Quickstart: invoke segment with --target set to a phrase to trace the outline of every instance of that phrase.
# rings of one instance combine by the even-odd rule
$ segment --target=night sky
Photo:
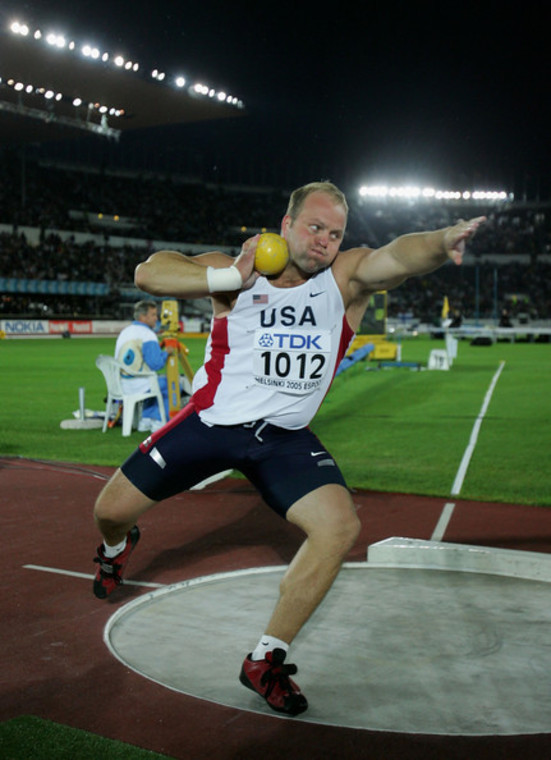
[[[543,2],[518,3],[488,2],[458,4],[413,2],[296,3],[184,2],[159,0],[149,3],[118,2],[113,12],[105,3],[77,0],[72,3],[53,1],[47,3],[3,3],[3,24],[11,13],[42,26],[47,20],[80,40],[90,28],[99,46],[120,49],[130,57],[175,73],[179,71],[239,96],[247,106],[248,118],[179,129],[179,138],[191,149],[204,150],[215,171],[217,160],[285,166],[288,181],[327,178],[343,184],[409,181],[463,189],[474,185],[518,190],[523,183],[539,188],[545,197],[551,171],[549,95],[548,12]]]

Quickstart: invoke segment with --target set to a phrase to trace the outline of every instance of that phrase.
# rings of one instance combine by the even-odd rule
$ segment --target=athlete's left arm
[[[461,264],[467,240],[472,238],[479,226],[485,221],[485,217],[478,217],[465,221],[461,220],[455,225],[434,231],[406,234],[395,239],[387,245],[375,250],[368,250],[354,257],[355,265],[349,275],[349,283],[363,291],[389,290],[396,287],[409,277],[424,274],[433,271],[451,259],[457,264]]]

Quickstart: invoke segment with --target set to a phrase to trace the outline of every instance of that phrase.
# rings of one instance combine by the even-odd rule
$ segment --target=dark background
[[[231,91],[246,103],[247,117],[124,135],[119,150],[137,158],[153,151],[160,167],[176,166],[180,160],[199,166],[206,180],[235,181],[290,186],[314,179],[329,178],[347,188],[364,183],[411,182],[455,189],[503,189],[544,199],[550,197],[548,10],[543,2],[458,4],[413,2],[298,3],[182,2],[159,0],[153,3],[120,2],[111,4],[80,0],[73,2],[3,3],[0,20],[3,26],[16,17],[28,23],[55,28],[81,40],[89,35],[102,48],[121,52],[145,65],[188,76]]]

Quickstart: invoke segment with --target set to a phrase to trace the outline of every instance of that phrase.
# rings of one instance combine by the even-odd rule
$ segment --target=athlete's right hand
[[[244,242],[240,253],[233,265],[237,268],[241,275],[243,281],[242,290],[248,289],[252,287],[260,275],[254,268],[256,248],[260,234],[258,234],[253,237],[248,239]]]

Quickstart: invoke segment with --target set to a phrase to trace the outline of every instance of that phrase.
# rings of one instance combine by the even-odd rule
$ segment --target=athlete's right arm
[[[137,287],[144,291],[153,295],[181,298],[199,298],[218,293],[232,293],[250,287],[256,278],[253,268],[256,245],[256,237],[245,242],[237,260],[220,252],[212,252],[190,257],[174,251],[164,250],[155,253],[136,267],[134,280]]]

